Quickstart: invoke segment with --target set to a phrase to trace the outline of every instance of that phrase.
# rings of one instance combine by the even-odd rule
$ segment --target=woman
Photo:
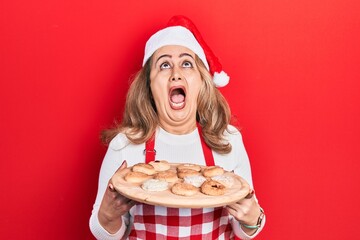
[[[265,223],[265,217],[253,192],[239,202],[224,207],[199,209],[169,208],[136,203],[116,192],[110,180],[116,171],[150,159],[164,159],[174,163],[192,163],[202,165],[218,165],[243,177],[252,187],[251,170],[240,132],[230,124],[230,110],[226,101],[216,87],[227,85],[228,76],[216,73],[221,67],[217,59],[203,41],[196,28],[189,19],[182,16],[175,16],[170,21],[167,27],[154,34],[146,44],[143,67],[136,76],[128,92],[123,120],[117,128],[105,134],[105,140],[110,143],[101,168],[99,180],[99,187],[90,222],[90,228],[95,237],[99,239],[235,239],[252,239],[260,232]]]

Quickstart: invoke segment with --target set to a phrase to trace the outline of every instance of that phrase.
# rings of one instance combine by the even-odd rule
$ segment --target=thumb
[[[248,199],[251,199],[255,193],[256,192],[252,189],[253,190],[250,190],[249,194],[244,198]]]
[[[127,162],[128,161],[124,160],[118,170],[121,170],[127,168]]]
[[[120,171],[127,168],[127,162],[125,159],[120,166],[115,172],[115,174],[119,171]]]
[[[127,168],[127,164],[126,160],[124,160],[121,165],[116,171],[114,175],[119,171],[120,171]],[[113,192],[115,192],[116,191],[112,182],[112,177],[109,181],[108,186],[109,190]]]

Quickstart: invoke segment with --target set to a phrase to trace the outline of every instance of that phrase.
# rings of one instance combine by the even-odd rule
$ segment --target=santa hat
[[[156,50],[164,46],[169,45],[178,45],[186,47],[193,51],[202,61],[213,77],[214,84],[218,87],[222,87],[227,85],[229,81],[229,76],[222,70],[222,66],[218,59],[203,39],[200,33],[196,27],[191,20],[183,16],[175,16],[170,19],[167,27],[157,32],[149,38],[146,44],[145,48],[145,52],[143,62],[143,66]]]

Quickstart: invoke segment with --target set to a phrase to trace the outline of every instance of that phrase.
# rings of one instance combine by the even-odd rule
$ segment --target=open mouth
[[[170,98],[170,105],[172,109],[177,110],[184,108],[185,104],[186,93],[184,88],[180,86],[177,86],[170,89],[169,100]]]

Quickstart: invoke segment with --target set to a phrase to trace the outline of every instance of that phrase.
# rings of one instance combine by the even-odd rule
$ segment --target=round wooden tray
[[[164,191],[156,192],[147,191],[142,189],[140,184],[136,184],[127,182],[124,177],[132,168],[126,168],[114,174],[112,178],[112,182],[116,190],[127,198],[146,204],[178,208],[207,208],[225,206],[236,202],[244,198],[249,192],[250,188],[247,182],[239,176],[231,172],[226,172],[223,174],[233,177],[234,183],[231,188],[226,188],[225,194],[220,196],[209,196],[199,192],[192,196],[182,196],[174,194],[170,191],[172,184],[169,184],[169,189]],[[172,164],[170,168],[176,169],[176,164]]]

